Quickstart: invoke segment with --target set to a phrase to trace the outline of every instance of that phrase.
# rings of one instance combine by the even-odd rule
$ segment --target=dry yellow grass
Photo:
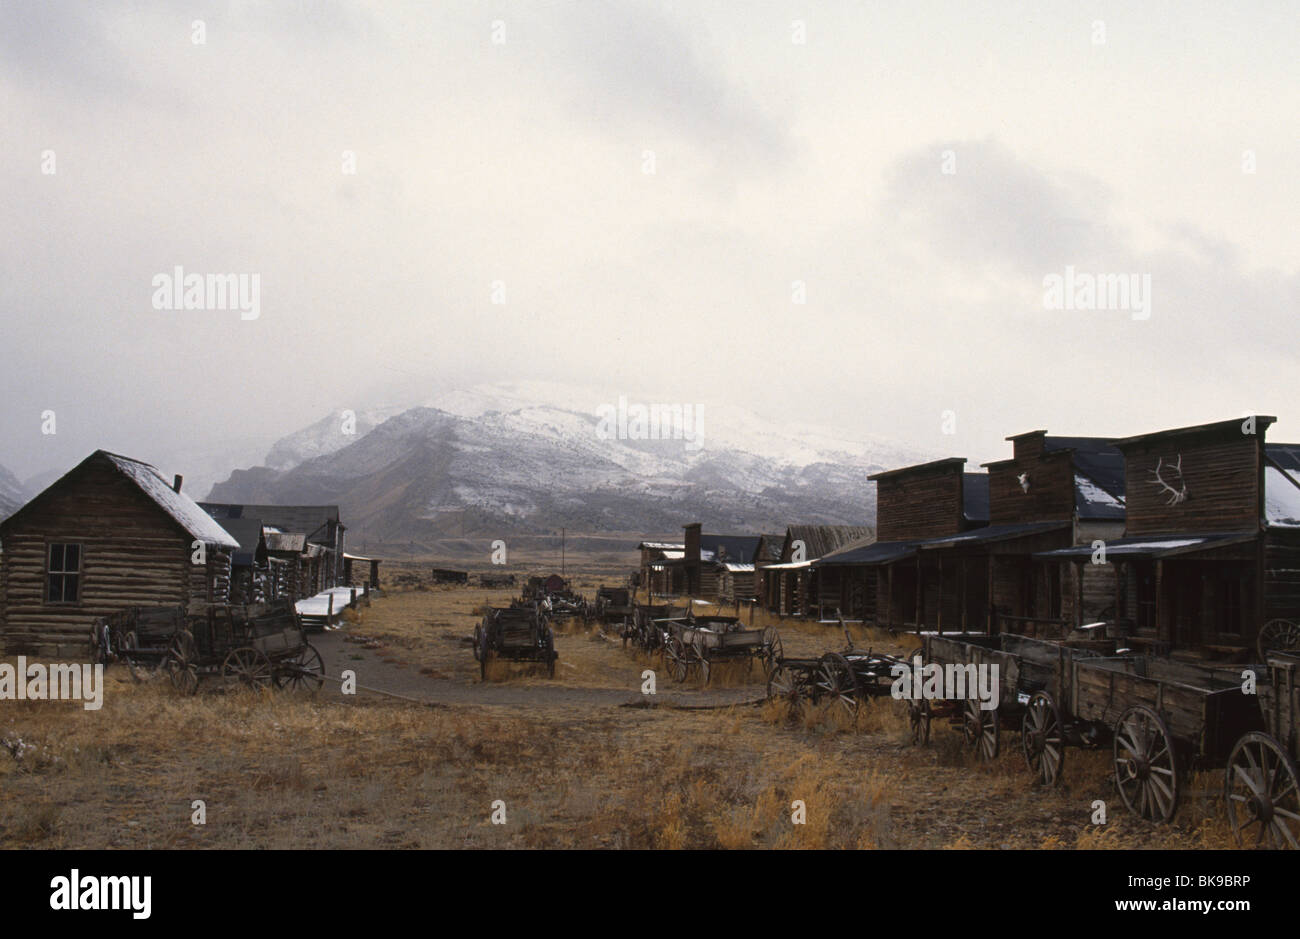
[[[906,708],[888,698],[866,702],[853,720],[828,704],[791,723],[780,701],[702,711],[567,704],[549,694],[553,686],[636,692],[644,667],[656,668],[661,689],[674,687],[658,663],[600,637],[597,628],[565,627],[557,641],[563,668],[555,680],[519,665],[490,680],[529,692],[527,708],[478,704],[478,667],[465,643],[484,603],[503,603],[510,594],[457,587],[391,592],[350,617],[350,632],[379,641],[384,655],[462,690],[452,704],[437,708],[364,698],[348,701],[273,693],[178,697],[167,684],[131,685],[110,669],[103,710],[89,713],[72,703],[7,702],[0,741],[0,847],[287,847],[832,848],[1049,848],[1226,847],[1232,844],[1213,771],[1191,778],[1182,811],[1172,826],[1153,825],[1128,816],[1110,783],[1110,753],[1069,751],[1064,785],[1053,791],[1032,788],[1014,731],[1004,732],[1000,756],[990,764],[978,763],[953,729],[936,719],[929,747],[909,747]],[[788,622],[780,627],[788,648],[811,656],[843,644],[837,629]],[[762,693],[763,676],[744,673],[733,691]],[[1108,803],[1107,825],[1089,824],[1096,799]],[[207,824],[191,824],[195,799],[206,802]],[[889,638],[865,633],[854,641],[883,647]],[[507,823],[492,824],[492,805],[502,801]]]

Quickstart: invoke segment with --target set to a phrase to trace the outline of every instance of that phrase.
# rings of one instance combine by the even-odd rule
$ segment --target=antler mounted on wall
[[[1159,460],[1157,466],[1153,472],[1155,484],[1161,487],[1162,491],[1169,493],[1169,498],[1166,504],[1171,506],[1185,502],[1188,498],[1187,486],[1181,470],[1181,454],[1179,454],[1177,461],[1169,466],[1172,471],[1172,475],[1176,477],[1176,486],[1165,480],[1162,473],[1166,468],[1162,456]]]

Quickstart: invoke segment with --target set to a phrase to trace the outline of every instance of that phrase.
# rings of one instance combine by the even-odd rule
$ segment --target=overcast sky
[[[0,401],[0,462],[22,476],[71,465],[99,445],[142,456],[245,444],[282,435],[336,410],[415,401],[459,384],[514,378],[577,380],[617,394],[648,389],[670,403],[736,398],[775,418],[813,421],[983,461],[1011,454],[1003,436],[1041,427],[1062,434],[1123,435],[1258,412],[1278,415],[1272,439],[1300,439],[1298,386],[1300,29],[1294,2],[1198,3],[802,3],[172,2],[0,0]],[[155,310],[153,278],[179,265],[188,272],[260,275],[260,317],[245,321],[236,310]],[[1123,311],[1045,309],[1044,277],[1078,271],[1151,276],[1150,318]],[[56,412],[57,434],[41,434],[44,411]],[[944,411],[954,412],[956,434],[942,436]]]

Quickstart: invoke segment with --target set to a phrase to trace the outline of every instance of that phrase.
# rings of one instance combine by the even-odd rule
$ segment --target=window
[[[79,597],[79,584],[81,545],[53,543],[48,546],[47,586],[46,601],[53,603],[75,603]]]

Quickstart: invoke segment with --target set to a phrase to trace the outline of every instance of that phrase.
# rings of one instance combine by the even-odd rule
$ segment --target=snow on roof
[[[642,542],[638,547],[647,549],[668,550],[685,550],[685,543],[651,542]]]
[[[728,562],[723,565],[729,572],[736,573],[753,572],[756,566],[752,563],[734,563]]]
[[[1293,481],[1291,475],[1272,465],[1265,465],[1265,515],[1268,525],[1280,527],[1300,527],[1300,485]]]
[[[239,543],[195,502],[186,495],[174,490],[153,466],[133,459],[103,451],[109,461],[196,539],[206,543],[234,549],[239,547]]]
[[[1102,517],[1123,518],[1125,514],[1125,503],[1123,497],[1116,497],[1088,477],[1076,472],[1074,477],[1076,506],[1081,518],[1093,518]]]

